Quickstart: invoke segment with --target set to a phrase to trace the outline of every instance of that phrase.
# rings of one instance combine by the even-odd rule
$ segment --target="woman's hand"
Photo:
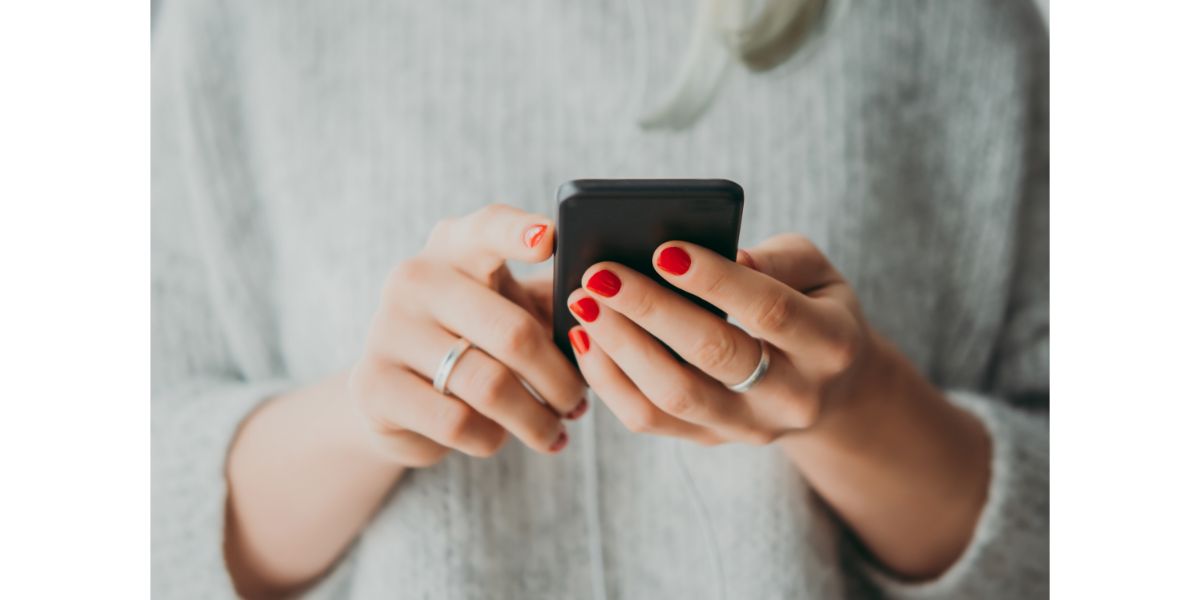
[[[774,238],[734,262],[693,244],[675,241],[661,245],[654,255],[655,270],[670,284],[721,308],[746,329],[740,329],[627,266],[606,262],[592,266],[584,275],[585,289],[574,291],[568,302],[582,328],[574,328],[571,335],[582,372],[591,386],[630,430],[688,438],[704,444],[737,441],[765,445],[789,433],[814,427],[826,407],[834,406],[856,393],[873,355],[873,338],[849,286],[810,241],[794,234]],[[762,379],[741,395],[726,388],[744,380],[757,366],[763,349],[771,354],[769,367]],[[686,363],[678,362],[659,341],[675,351]]]
[[[991,441],[979,420],[955,407],[890,344],[868,326],[850,286],[810,242],[797,235],[782,235],[738,256],[736,263],[691,243],[669,242],[656,249],[654,267],[668,284],[722,308],[746,330],[738,328],[630,268],[607,262],[592,266],[584,275],[585,288],[571,293],[568,304],[581,324],[569,333],[585,380],[630,430],[686,438],[706,445],[734,441],[763,444],[778,440],[783,451],[883,566],[906,578],[929,578],[943,572],[968,545],[987,494]],[[769,369],[743,394],[726,388],[743,381],[757,368],[763,348],[769,355]],[[674,350],[684,361],[676,360],[666,348]]]
[[[542,262],[551,256],[553,245],[553,227],[545,218],[502,205],[491,205],[467,216],[438,223],[421,254],[398,265],[388,278],[380,305],[372,323],[365,355],[353,370],[348,388],[377,448],[397,463],[407,466],[426,466],[436,463],[452,449],[477,457],[491,456],[501,448],[510,432],[532,449],[545,453],[559,452],[568,441],[560,415],[576,417],[582,411],[583,383],[552,342],[540,297],[514,280],[504,261]],[[444,355],[461,336],[474,344],[456,364],[448,379],[448,395],[436,392],[430,382]],[[522,385],[522,379],[546,401],[545,405]]]
[[[551,341],[547,312],[549,288],[545,281],[518,285],[504,265],[506,260],[542,262],[552,253],[554,231],[545,218],[503,206],[490,206],[465,217],[442,222],[434,230],[420,255],[397,266],[388,279],[361,359],[349,375],[341,373],[312,386],[292,390],[268,400],[247,418],[231,446],[228,464],[229,494],[225,553],[230,574],[243,597],[292,597],[332,565],[374,514],[406,468],[432,465],[453,449],[478,457],[496,453],[511,432],[538,452],[556,452],[567,443],[559,414],[581,415],[582,381]],[[448,379],[448,396],[436,392],[429,381],[435,369],[460,336],[476,345],[462,356]],[[540,403],[521,383],[522,378],[548,403]]]

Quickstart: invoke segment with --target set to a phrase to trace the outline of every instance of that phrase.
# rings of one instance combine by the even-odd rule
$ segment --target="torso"
[[[1002,318],[1016,204],[1020,194],[1026,94],[1021,52],[1000,8],[966,3],[898,7],[884,0],[856,2],[799,56],[764,75],[733,67],[714,106],[689,130],[677,133],[641,131],[635,117],[663,92],[682,55],[695,6],[688,2],[520,2],[246,4],[239,77],[256,179],[276,257],[277,316],[283,365],[298,380],[316,379],[354,363],[387,269],[418,250],[434,220],[499,201],[552,215],[556,185],[580,177],[725,177],[742,183],[746,193],[742,243],[748,247],[775,233],[794,230],[812,238],[856,287],[870,321],[940,384],[972,386],[983,380]],[[729,598],[836,597],[844,594],[837,527],[794,470],[770,448],[701,448],[629,433],[602,407],[574,428],[594,427],[600,528],[608,593],[613,597],[711,597],[721,571]],[[435,468],[410,473],[364,534],[345,573],[355,597],[586,598],[593,590],[584,443],[575,443],[560,457],[539,457],[513,442],[494,460],[451,458]],[[693,478],[701,504],[694,504],[687,477]],[[593,433],[580,430],[571,435],[581,442]]]

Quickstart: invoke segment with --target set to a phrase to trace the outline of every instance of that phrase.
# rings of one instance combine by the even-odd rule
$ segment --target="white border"
[[[0,561],[6,597],[145,597],[149,588],[148,385],[148,16],[143,3],[19,2],[0,5],[0,98],[0,325],[0,471],[5,491],[0,516]],[[1200,531],[1200,382],[1200,298],[1196,273],[1200,271],[1200,37],[1193,32],[1200,18],[1196,2],[1055,2],[1052,9],[1053,439],[1053,589],[1060,597],[1176,597],[1192,588]]]
[[[143,598],[149,595],[149,130],[149,3],[109,2],[0,2],[0,237],[0,488],[0,569],[5,598]]]
[[[1200,4],[1189,2],[1059,2],[1052,5],[1052,455],[1052,591],[1061,598],[1178,598],[1194,594],[1200,536],[1200,298],[1200,68]]]

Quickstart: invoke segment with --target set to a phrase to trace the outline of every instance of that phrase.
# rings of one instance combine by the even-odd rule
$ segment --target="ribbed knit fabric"
[[[684,446],[677,458],[673,440],[629,433],[601,404],[586,417],[595,428],[594,456],[573,444],[560,456],[539,456],[513,443],[489,461],[453,456],[436,467],[410,472],[343,562],[310,595],[340,598],[591,598],[597,545],[610,598],[713,598],[722,573],[728,598],[1034,598],[1048,595],[1048,432],[1047,36],[1034,4],[1007,0],[920,1],[856,0],[795,58],[766,74],[732,69],[711,109],[692,128],[680,133],[642,132],[635,119],[662,94],[683,52],[695,5],[685,0],[512,0],[508,2],[333,0],[282,3],[167,0],[157,18],[153,55],[153,589],[157,598],[221,598],[234,594],[222,562],[225,456],[238,423],[264,398],[353,365],[388,268],[418,250],[435,220],[499,201],[551,214],[557,184],[579,177],[726,177],[745,187],[744,246],[786,230],[810,236],[854,285],[871,321],[957,402],[982,418],[994,440],[993,483],[977,533],[963,557],[938,581],[907,585],[869,567],[795,469],[774,448]],[[680,471],[683,462],[712,523],[702,526]],[[595,458],[596,496],[587,498],[587,457]],[[599,532],[587,526],[587,507],[599,510]]]

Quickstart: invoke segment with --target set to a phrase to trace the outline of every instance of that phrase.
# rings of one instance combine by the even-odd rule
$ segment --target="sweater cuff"
[[[992,443],[991,479],[986,502],[971,540],[963,553],[949,569],[933,580],[917,583],[902,581],[864,560],[860,561],[867,575],[887,598],[915,599],[1022,597],[1026,598],[1049,597],[1049,445],[1047,420],[971,392],[951,391],[946,394],[954,404],[976,416],[989,432]]]
[[[264,400],[291,388],[290,381],[275,380],[254,383],[198,382],[155,395],[152,408],[152,573],[152,597],[232,598],[237,597],[225,563],[223,549],[227,492],[226,465],[228,449],[244,418]]]

